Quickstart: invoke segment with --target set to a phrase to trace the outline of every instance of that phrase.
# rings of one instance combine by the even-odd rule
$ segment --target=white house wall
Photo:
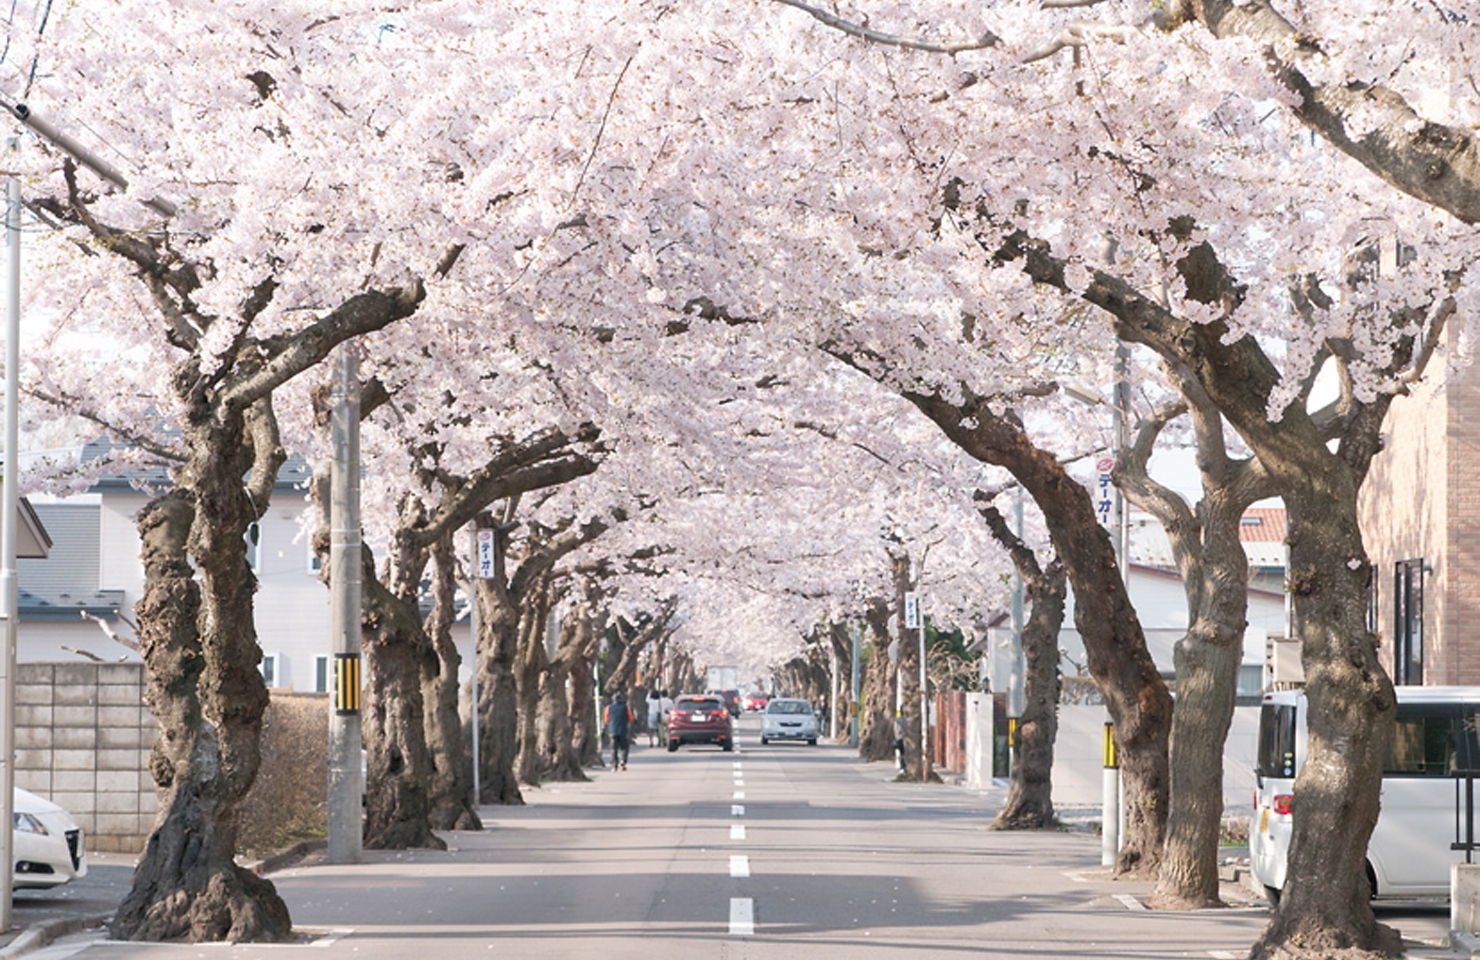
[[[313,571],[307,539],[300,535],[299,515],[306,505],[300,492],[280,492],[259,522],[260,534],[257,555],[259,587],[254,606],[256,632],[263,653],[277,657],[274,685],[308,693],[316,689],[315,660],[330,653],[330,592]],[[99,589],[123,591],[122,611],[131,621],[133,608],[143,592],[143,572],[135,517],[151,499],[148,493],[111,490],[78,499],[101,504],[99,514]],[[83,662],[89,653],[105,662],[139,659],[131,650],[108,639],[97,624],[78,618],[74,620],[22,620],[19,631],[17,657],[22,662]],[[466,621],[454,627],[454,638],[463,657],[462,680],[470,675],[472,660]],[[113,628],[130,639],[134,631],[120,622]]]

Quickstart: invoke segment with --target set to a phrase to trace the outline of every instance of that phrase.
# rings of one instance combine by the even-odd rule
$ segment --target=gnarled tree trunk
[[[994,829],[1012,830],[1043,829],[1054,826],[1057,821],[1052,802],[1052,769],[1057,730],[1057,708],[1061,690],[1058,640],[1063,621],[1067,589],[1064,569],[1056,560],[1043,569],[1033,552],[1010,529],[998,510],[988,506],[980,510],[996,540],[1007,548],[1032,604],[1030,617],[1023,625],[1021,642],[1024,659],[1024,706],[1017,727],[1008,797],[993,824]]]
[[[871,601],[865,612],[865,620],[871,636],[871,654],[867,662],[863,686],[864,712],[860,717],[859,755],[868,762],[891,760],[895,757],[894,690],[894,664],[889,660],[888,648],[891,639],[888,632],[890,605],[882,600]]]
[[[146,587],[136,609],[148,680],[146,700],[162,726],[149,762],[160,796],[158,820],[109,931],[115,940],[268,941],[287,939],[291,932],[289,913],[271,883],[236,865],[234,812],[255,778],[260,760],[259,737],[268,694],[256,664],[261,660],[251,613],[255,579],[247,563],[243,537],[266,498],[284,456],[272,437],[258,436],[252,491],[259,504],[250,506],[241,479],[251,459],[240,419],[219,424],[208,415],[194,429],[194,456],[175,489],[151,502],[139,519]],[[258,427],[271,432],[268,409],[257,409]]]
[[[461,660],[451,633],[454,612],[457,569],[452,535],[448,534],[431,545],[433,607],[424,626],[433,649],[435,667],[422,675],[422,685],[426,727],[425,738],[432,761],[432,775],[428,786],[430,824],[434,830],[482,830],[472,789],[472,768],[459,707],[459,676]]]

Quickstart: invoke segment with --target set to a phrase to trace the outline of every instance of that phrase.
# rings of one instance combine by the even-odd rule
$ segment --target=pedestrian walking
[[[657,739],[662,718],[662,692],[655,687],[647,694],[647,725],[649,737],[649,747],[657,746]]]
[[[620,692],[615,695],[614,701],[606,708],[604,719],[611,739],[613,755],[613,769],[626,770],[630,747],[629,739],[633,715],[630,707],[626,702],[625,694]]]

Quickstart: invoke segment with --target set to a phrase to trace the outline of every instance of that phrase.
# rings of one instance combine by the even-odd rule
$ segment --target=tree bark
[[[889,660],[888,649],[890,641],[887,624],[890,617],[890,605],[884,601],[876,599],[869,604],[865,612],[865,621],[871,635],[871,650],[864,679],[864,713],[860,716],[861,728],[859,743],[859,755],[868,762],[892,760],[895,756],[894,691],[893,663]]]
[[[422,685],[426,724],[425,736],[432,763],[432,774],[428,789],[430,826],[435,830],[482,830],[472,789],[472,766],[459,707],[461,657],[452,638],[458,564],[454,555],[453,538],[449,532],[431,545],[433,607],[424,626],[433,649],[435,668],[422,675]]]
[[[492,580],[477,580],[475,588],[480,636],[478,643],[479,695],[477,717],[480,727],[480,802],[486,804],[520,805],[524,803],[515,773],[518,715],[514,665],[518,650],[518,611],[508,601],[500,576]],[[494,536],[507,539],[501,529]]]
[[[1366,400],[1347,390],[1332,409],[1314,415],[1306,409],[1309,388],[1275,420],[1269,419],[1269,400],[1282,377],[1253,337],[1231,337],[1226,320],[1197,324],[1176,316],[1111,273],[1092,271],[1092,281],[1077,295],[1109,313],[1121,338],[1148,346],[1173,365],[1185,367],[1267,470],[1286,505],[1290,552],[1289,586],[1306,679],[1309,749],[1295,786],[1296,816],[1288,858],[1286,892],[1250,955],[1255,958],[1325,957],[1339,951],[1376,957],[1400,953],[1403,945],[1394,930],[1376,922],[1368,896],[1364,856],[1376,819],[1384,755],[1392,735],[1396,696],[1377,655],[1377,639],[1365,624],[1371,573],[1357,518],[1357,492],[1380,445],[1381,427],[1393,395],[1381,392]],[[1190,295],[1206,303],[1234,303],[1237,291],[1206,243],[1177,263]],[[1017,233],[994,255],[1002,262],[1017,260],[1034,282],[1066,291],[1062,265],[1043,243]],[[1436,337],[1448,314],[1442,303],[1427,317],[1407,311],[1392,317],[1398,338],[1388,375],[1396,377],[1415,355],[1419,337]],[[1331,357],[1343,366],[1343,346],[1337,343]]]
[[[965,403],[948,402],[941,393],[904,392],[907,397],[965,451],[980,460],[1007,468],[1023,485],[1045,516],[1056,553],[1063,563],[1075,596],[1075,623],[1084,642],[1089,668],[1102,692],[1114,724],[1126,798],[1127,836],[1116,862],[1116,873],[1150,878],[1156,875],[1165,838],[1169,790],[1168,744],[1172,710],[1171,696],[1146,648],[1144,634],[1125,587],[1110,538],[1096,518],[1088,490],[1072,478],[1054,457],[1034,446],[1024,432],[967,389]]]
[[[570,724],[572,732],[572,748],[581,769],[601,765],[600,741],[595,670],[601,637],[605,629],[605,617],[595,609],[596,590],[588,587],[588,599],[583,608],[581,627],[584,637],[570,663]]]
[[[1030,548],[1010,530],[1005,520],[995,508],[987,506],[980,510],[992,533],[1009,552],[1031,602],[1031,614],[1023,626],[1021,643],[1024,657],[1024,709],[1017,726],[1008,796],[993,824],[993,829],[1008,830],[1046,829],[1055,826],[1057,821],[1052,802],[1052,769],[1057,730],[1057,708],[1061,690],[1058,640],[1063,621],[1067,590],[1064,569],[1056,560],[1044,569]]]
[[[574,734],[573,711],[582,701],[571,702],[566,689],[577,686],[571,682],[573,665],[584,659],[595,646],[590,641],[590,623],[585,604],[577,604],[562,620],[557,653],[541,679],[539,752],[549,763],[545,776],[552,781],[584,781],[588,779],[583,770]]]
[[[163,941],[278,941],[291,935],[289,912],[271,883],[235,865],[235,809],[254,781],[260,760],[258,741],[268,695],[257,665],[260,659],[251,613],[255,579],[245,559],[244,535],[257,514],[240,481],[247,465],[242,420],[213,425],[209,417],[191,439],[196,452],[175,489],[151,502],[139,519],[146,587],[137,607],[141,649],[147,668],[146,701],[162,726],[149,762],[159,793],[159,815],[127,893],[109,929],[113,939]],[[263,505],[284,454],[271,440],[257,439],[253,491]],[[258,409],[257,418],[270,417],[270,411]]]
[[[430,820],[432,765],[426,742],[422,682],[424,675],[437,669],[435,653],[425,635],[417,608],[392,592],[375,577],[373,553],[364,547],[362,649],[365,661],[365,701],[362,713],[366,752],[366,806],[363,838],[365,849],[394,849],[417,848],[445,849],[445,843],[432,830]]]
[[[548,665],[545,638],[550,602],[551,581],[548,571],[538,579],[525,594],[519,613],[519,649],[516,656],[514,675],[517,694],[518,716],[515,774],[521,784],[538,787],[542,766],[539,748],[539,713],[543,677]]]

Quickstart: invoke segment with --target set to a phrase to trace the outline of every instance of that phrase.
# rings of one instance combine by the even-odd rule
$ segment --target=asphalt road
[[[738,752],[691,746],[672,754],[638,745],[626,772],[594,772],[592,782],[527,791],[526,807],[486,809],[486,832],[449,834],[449,851],[367,852],[363,865],[335,866],[311,859],[271,876],[306,939],[300,946],[116,945],[82,934],[30,955],[38,960],[183,960],[196,957],[257,958],[309,950],[314,960],[399,960],[427,953],[441,960],[469,958],[757,958],[941,960],[964,956],[1042,960],[1104,958],[1242,957],[1268,917],[1262,905],[1189,913],[1154,913],[1138,907],[1150,885],[1112,881],[1099,866],[1099,837],[1082,832],[1000,833],[987,829],[1001,792],[984,796],[957,787],[892,783],[888,766],[860,764],[848,748],[783,744],[759,747],[755,718],[746,717]],[[1432,904],[1383,911],[1383,919],[1431,947],[1413,955],[1441,956],[1448,908]]]

